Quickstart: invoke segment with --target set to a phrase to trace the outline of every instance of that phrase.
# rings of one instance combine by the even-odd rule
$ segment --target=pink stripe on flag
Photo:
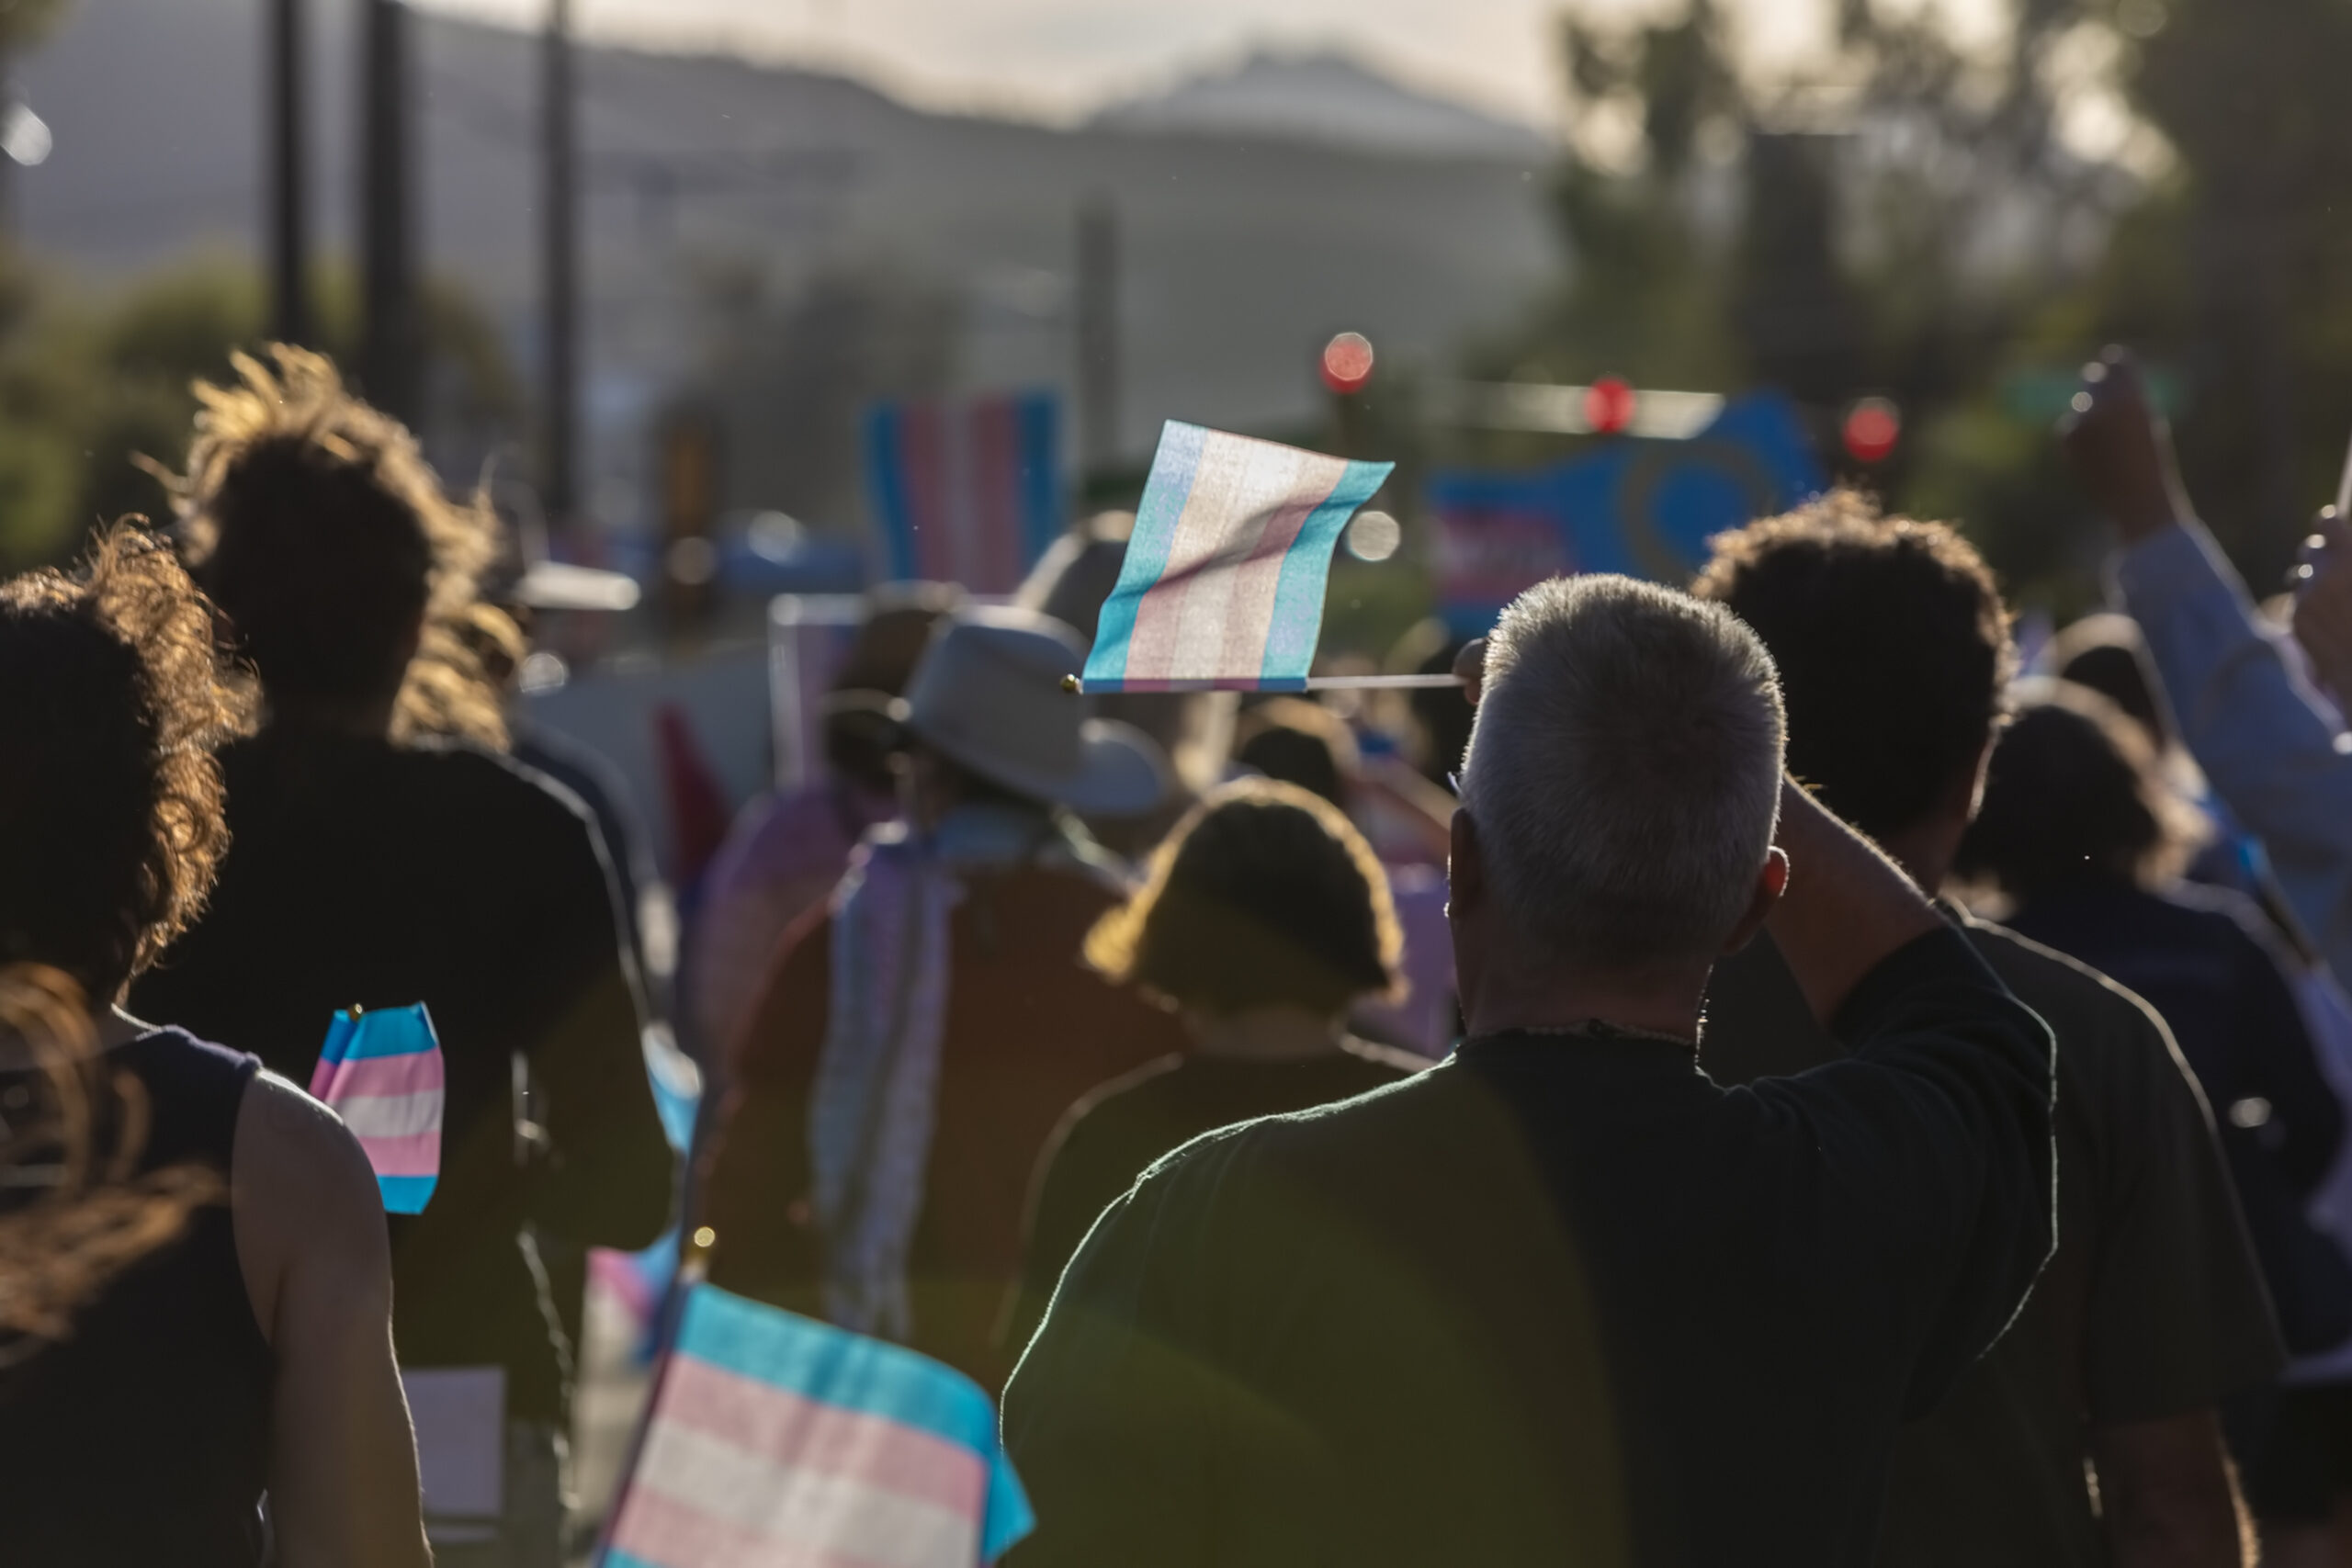
[[[363,1137],[358,1139],[377,1176],[438,1176],[441,1144],[441,1133],[435,1131],[398,1137]]]
[[[674,1355],[663,1378],[659,1422],[716,1438],[785,1468],[854,1481],[978,1519],[985,1508],[989,1470],[981,1457],[968,1449],[895,1421],[827,1404],[730,1371],[686,1354]]]
[[[1012,399],[995,396],[982,400],[972,410],[972,480],[975,502],[978,564],[970,587],[978,592],[1010,592],[1018,588],[1023,567],[1016,519],[1018,479],[1018,433]]]
[[[617,1551],[648,1562],[686,1568],[895,1568],[860,1557],[826,1551],[800,1543],[785,1544],[642,1487],[631,1487],[623,1502],[613,1531],[612,1545]]]
[[[310,1089],[313,1097],[332,1103],[357,1095],[389,1097],[445,1089],[445,1064],[441,1053],[437,1050],[389,1056],[356,1058],[330,1064],[322,1059]]]
[[[1126,679],[1167,679],[1174,671],[1180,630],[1193,590],[1216,592],[1215,569],[1203,570],[1222,547],[1234,501],[1245,479],[1251,445],[1220,438],[1213,432],[1203,448],[1173,533],[1161,576],[1138,602],[1126,666]]]
[[[1331,483],[1316,493],[1301,496],[1284,504],[1271,518],[1258,542],[1234,573],[1222,629],[1216,669],[1226,675],[1255,673],[1262,670],[1271,636],[1275,602],[1283,565],[1307,518],[1329,499],[1341,474],[1334,473]]]

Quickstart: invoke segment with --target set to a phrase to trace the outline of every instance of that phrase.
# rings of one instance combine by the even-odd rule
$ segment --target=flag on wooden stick
[[[860,1568],[974,1568],[994,1561],[1033,1528],[1030,1507],[1000,1442],[990,1398],[964,1375],[912,1351],[700,1285],[686,1295],[674,1343],[664,1359],[634,1462],[614,1513],[600,1568],[783,1568],[794,1564],[858,1564]]]
[[[420,1003],[401,1008],[339,1012],[331,1024],[310,1085],[310,1093],[335,1111],[358,1140],[377,1175],[387,1212],[408,1214],[423,1213],[437,1184],[445,1086],[443,1056],[427,1010]]]
[[[1087,692],[1305,691],[1318,638],[1330,560],[1344,526],[1387,479],[1394,464],[1351,461],[1170,421],[1164,429],[1116,588],[1104,607],[1081,683]]]

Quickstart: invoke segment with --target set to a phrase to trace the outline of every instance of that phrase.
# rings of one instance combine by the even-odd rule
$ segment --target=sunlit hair
[[[184,476],[173,478],[183,551],[198,581],[230,618],[275,710],[368,702],[396,694],[392,739],[450,734],[501,748],[506,741],[500,691],[481,657],[481,617],[500,614],[480,601],[480,580],[497,554],[498,523],[484,496],[461,504],[448,498],[406,427],[347,392],[331,361],[306,349],[274,344],[267,363],[236,355],[234,386],[197,385],[201,404]],[[422,625],[413,658],[407,639]]]
[[[1779,671],[1788,711],[1788,766],[1831,810],[1868,834],[1885,837],[1915,826],[1973,779],[1978,758],[2001,722],[2005,692],[2018,667],[2007,613],[1991,571],[1973,547],[1950,525],[1883,516],[1868,496],[1840,489],[1788,513],[1715,537],[1693,593],[1728,607],[1760,637]]]
[[[2018,683],[2018,713],[1993,751],[1981,809],[1960,844],[1954,868],[1958,875],[2021,900],[2071,886],[2137,886],[2157,890],[2177,878],[2208,829],[2200,814],[2166,785],[2147,734],[2118,705],[2102,694],[2069,681],[2035,679]]]
[[[87,993],[107,1003],[192,920],[210,890],[227,842],[221,780],[211,749],[243,728],[250,715],[216,650],[212,615],[164,539],[126,524],[100,534],[84,567],[72,573],[42,570],[0,583],[0,963],[40,963],[65,972]]]
[[[1368,844],[1338,809],[1307,791],[1270,780],[1246,779],[1217,788],[1187,816],[1155,855],[1146,885],[1124,905],[1101,918],[1083,944],[1087,962],[1114,981],[1133,982],[1177,1005],[1218,1015],[1283,1004],[1335,1016],[1360,996],[1395,991],[1402,943],[1385,873]]]
[[[183,1165],[138,1175],[152,1118],[143,1083],[130,1072],[107,1072],[90,1027],[85,996],[68,976],[41,965],[0,966],[0,1052],[34,1069],[32,1105],[11,1111],[0,1142],[0,1368],[6,1368],[71,1335],[74,1314],[130,1266],[178,1237],[195,1209],[227,1198],[220,1175],[201,1166]]]
[[[1722,606],[1620,576],[1595,575],[1549,581],[1525,592],[1507,608],[1489,639],[1482,692],[1462,779],[1462,799],[1480,840],[1480,860],[1505,922],[1562,962],[1635,976],[1717,953],[1752,900],[1776,826],[1785,727],[1773,662],[1756,636]]]

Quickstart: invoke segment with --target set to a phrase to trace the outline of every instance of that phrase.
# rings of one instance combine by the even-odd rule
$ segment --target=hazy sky
[[[590,35],[674,44],[721,45],[755,56],[845,66],[920,102],[950,107],[995,107],[1062,118],[1205,63],[1236,57],[1255,43],[1340,44],[1407,79],[1540,123],[1555,123],[1558,88],[1552,22],[1561,0],[573,0],[578,27]],[[1820,36],[1827,0],[1730,0],[1749,48],[1765,60],[1800,55]],[[432,6],[533,26],[544,17],[545,0],[424,0]],[[1914,0],[1939,6],[1973,24],[1996,8],[1999,0]],[[1657,11],[1657,0],[1584,0],[1590,15]]]

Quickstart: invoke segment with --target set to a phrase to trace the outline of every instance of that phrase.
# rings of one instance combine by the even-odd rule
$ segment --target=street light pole
[[[364,22],[362,116],[362,281],[365,318],[360,366],[362,385],[370,400],[397,418],[414,425],[419,416],[421,334],[416,304],[416,243],[410,135],[408,9],[404,0],[367,0]]]
[[[560,532],[576,522],[575,455],[578,384],[578,243],[575,90],[571,48],[570,0],[549,0],[543,46],[543,301],[544,369],[543,508],[552,527]]]
[[[278,341],[301,344],[311,333],[305,273],[308,246],[306,199],[303,0],[268,0],[268,122],[266,138],[266,186],[269,193],[267,254],[272,292],[271,335]]]

